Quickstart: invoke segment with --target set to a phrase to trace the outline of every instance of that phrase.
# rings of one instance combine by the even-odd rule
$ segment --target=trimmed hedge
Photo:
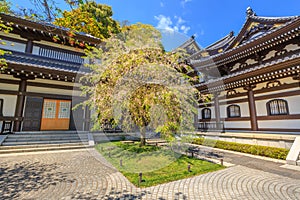
[[[288,154],[289,150],[282,148],[271,147],[265,146],[254,145],[237,143],[233,142],[229,142],[217,140],[208,139],[200,138],[195,138],[192,143],[195,144],[206,146],[213,147],[226,150],[230,150],[245,153],[256,155],[264,156],[272,158],[285,160]]]

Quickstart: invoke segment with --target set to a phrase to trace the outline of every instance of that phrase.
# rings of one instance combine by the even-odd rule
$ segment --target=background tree
[[[124,26],[121,33],[112,37],[105,41],[106,45],[101,49],[96,48],[92,51],[87,53],[87,57],[95,61],[94,64],[88,65],[94,72],[90,75],[84,78],[94,86],[84,88],[84,93],[89,93],[90,99],[87,103],[96,111],[96,120],[95,129],[97,129],[109,119],[114,119],[114,123],[122,125],[122,129],[126,131],[139,130],[141,134],[141,145],[145,145],[145,137],[146,129],[161,131],[164,137],[169,138],[176,132],[193,128],[193,115],[196,111],[194,106],[196,101],[195,96],[196,91],[189,83],[191,77],[187,76],[182,72],[190,70],[190,67],[179,61],[184,56],[182,52],[170,53],[163,51],[160,32],[151,26],[143,24],[134,24],[136,25]],[[101,59],[101,63],[96,61]]]
[[[70,11],[64,11],[61,18],[56,18],[53,24],[65,27],[67,27],[75,31],[88,33],[92,35],[101,39],[108,38],[112,35],[120,32],[120,26],[118,22],[112,19],[113,13],[111,7],[103,4],[98,4],[93,1],[88,1],[84,2],[81,1],[73,3],[79,7],[75,8],[75,7]],[[70,1],[71,5],[73,1]]]
[[[11,9],[11,3],[5,0],[1,0],[3,1],[0,1],[0,12],[2,13],[11,14],[14,12]],[[7,65],[6,61],[2,56],[5,54],[10,52],[0,49],[0,57],[1,55],[0,62],[0,73]],[[7,33],[11,31],[12,28],[11,28],[9,24],[5,24],[0,17],[0,31],[3,32]],[[0,39],[0,43],[3,45],[5,45],[5,44],[2,40],[1,42],[1,37]]]

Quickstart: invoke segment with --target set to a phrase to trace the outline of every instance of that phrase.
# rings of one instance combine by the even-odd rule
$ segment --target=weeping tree
[[[140,24],[134,24],[136,25],[124,26],[121,33],[112,37],[105,41],[105,46],[101,48],[95,48],[91,51],[87,52],[87,57],[93,61],[93,64],[88,65],[94,72],[84,78],[84,80],[90,82],[93,87],[84,87],[83,90],[91,98],[86,102],[95,112],[95,124],[94,129],[99,129],[101,125],[107,121],[113,119],[114,124],[122,125],[123,131],[130,131],[139,130],[141,137],[141,145],[145,145],[145,137],[146,129],[161,132],[162,136],[170,140],[175,132],[193,129],[194,114],[197,110],[194,106],[197,101],[195,93],[198,91],[189,83],[198,77],[188,77],[186,73],[192,70],[188,65],[181,61],[185,55],[184,51],[180,51],[169,53],[164,51],[161,42],[161,37],[160,32],[150,25]]]

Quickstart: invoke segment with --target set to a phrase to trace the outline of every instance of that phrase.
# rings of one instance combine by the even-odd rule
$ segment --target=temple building
[[[193,36],[178,48],[185,48],[190,55],[186,61],[201,74],[201,81],[196,86],[210,101],[200,102],[198,118],[200,131],[263,131],[300,133],[300,108],[298,104],[300,100],[299,80],[300,62],[300,16],[282,17],[262,17],[255,14],[252,9],[248,7],[246,21],[237,35],[232,32],[205,48],[199,48]],[[0,37],[5,44],[1,44],[1,49],[12,52],[4,56],[8,65],[1,69],[0,80],[0,122],[0,131],[9,131],[74,130],[90,130],[90,112],[88,108],[70,109],[76,104],[83,101],[87,97],[82,97],[78,80],[81,76],[91,72],[82,66],[86,62],[83,58],[85,45],[95,46],[101,43],[100,39],[84,33],[73,34],[69,29],[58,27],[48,23],[38,22],[0,13],[1,19],[12,27],[12,31],[8,33],[0,32]]]
[[[214,43],[192,54],[187,61],[202,74],[202,78],[201,83],[196,85],[203,95],[207,96],[210,102],[201,102],[199,108],[199,129],[203,131],[211,130],[236,131],[269,131],[282,133],[287,132],[300,133],[300,92],[299,88],[300,72],[300,16],[282,17],[267,17],[257,16],[250,7],[246,13],[246,21],[237,35],[232,32]]]
[[[38,22],[0,13],[0,17],[3,22],[12,27],[12,31],[8,33],[0,32],[0,37],[2,41],[1,49],[11,52],[4,55],[8,66],[1,68],[0,81],[0,123],[0,128],[1,132],[8,132],[52,130],[89,130],[89,119],[90,111],[86,108],[80,108],[72,111],[72,107],[86,98],[81,96],[79,78],[90,71],[82,65],[86,61],[82,58],[84,55],[84,49],[86,45],[94,46],[100,44],[101,40],[85,33],[75,33],[65,28],[55,26],[49,23]]]

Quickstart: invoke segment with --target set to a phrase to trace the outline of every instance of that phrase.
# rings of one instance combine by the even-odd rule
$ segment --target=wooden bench
[[[168,144],[166,140],[160,139],[148,139],[147,141],[146,139],[146,144],[151,145],[160,146],[164,146]]]
[[[122,144],[133,144],[135,142],[133,141],[127,140],[129,141],[121,141]]]

